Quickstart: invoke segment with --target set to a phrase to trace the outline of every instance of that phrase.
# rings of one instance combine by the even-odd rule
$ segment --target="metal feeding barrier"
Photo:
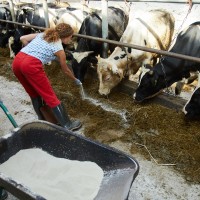
[[[117,46],[123,47],[127,47],[131,48],[148,52],[150,52],[162,55],[173,57],[177,58],[191,61],[200,63],[200,58],[195,57],[182,54],[175,53],[162,50],[155,49],[137,45],[120,42],[112,40],[105,39],[96,37],[79,34],[74,34],[75,37],[79,37],[87,39],[89,39],[101,42],[103,43],[104,42],[111,44],[113,44]],[[41,30],[46,30],[46,28],[42,27],[35,26],[31,25],[28,25],[20,23],[0,19],[0,22],[3,22],[15,24],[17,25],[24,26]]]

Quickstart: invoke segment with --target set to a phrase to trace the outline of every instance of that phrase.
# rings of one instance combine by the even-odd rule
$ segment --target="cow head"
[[[10,57],[14,57],[22,48],[22,44],[20,40],[20,37],[24,35],[26,35],[34,32],[33,31],[31,28],[27,28],[19,27],[21,28],[16,28],[14,31],[14,36],[9,38],[9,43],[10,53]]]
[[[14,31],[12,30],[2,30],[2,32],[0,34],[0,47],[2,48],[6,48],[7,44],[8,44],[9,38],[10,37],[14,34]]]
[[[122,69],[118,69],[116,66],[112,66],[110,62],[109,64],[106,60],[107,59],[99,58],[98,57],[98,62],[97,69],[98,77],[100,82],[99,85],[99,93],[102,95],[107,95],[110,93],[111,89],[115,87],[121,81],[123,77],[123,71]]]
[[[185,105],[182,111],[183,111],[186,117],[190,119],[194,119],[198,118],[199,120],[200,116],[200,87],[197,87],[192,94],[190,98]]]
[[[17,20],[15,21],[26,24],[27,25],[33,25],[43,27],[45,27],[45,20],[43,14],[44,16],[43,10],[40,8],[36,9],[35,7],[35,9],[30,7],[24,6],[20,11],[19,9],[17,16]],[[25,28],[24,26],[23,28]]]
[[[30,14],[34,12],[34,9],[30,7],[25,6],[20,10],[18,10],[17,14],[17,18],[16,20],[17,22],[26,24],[30,25],[31,23],[32,16],[29,17]]]
[[[12,17],[10,9],[6,6],[5,5],[5,8],[4,5],[0,6],[0,19],[11,21],[12,21]],[[4,22],[0,22],[0,30],[4,29],[8,29],[10,30],[14,28],[14,25],[9,23]]]
[[[165,80],[164,76],[160,75],[159,75],[157,71],[153,69],[148,69],[144,72],[142,72],[139,82],[138,88],[137,88],[135,93],[133,96],[133,97],[136,101],[141,102],[146,99],[151,98],[155,96],[164,88],[165,88],[166,84],[165,85]]]

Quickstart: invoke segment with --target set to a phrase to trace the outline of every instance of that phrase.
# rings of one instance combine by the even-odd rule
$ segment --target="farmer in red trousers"
[[[72,121],[69,117],[63,106],[60,101],[57,97],[46,75],[43,66],[47,63],[53,60],[58,59],[62,70],[66,76],[73,80],[79,87],[82,83],[77,79],[69,68],[66,63],[66,56],[62,44],[67,44],[71,39],[74,32],[71,26],[64,23],[60,23],[54,28],[50,28],[46,29],[43,33],[38,33],[26,35],[22,36],[20,39],[24,46],[21,50],[16,56],[12,64],[13,71],[15,75],[23,86],[30,97],[35,111],[38,116],[38,119],[44,120],[44,117],[40,109],[43,105],[43,101],[51,108],[59,124],[63,127],[70,130],[75,130],[81,128],[81,122],[78,120]]]

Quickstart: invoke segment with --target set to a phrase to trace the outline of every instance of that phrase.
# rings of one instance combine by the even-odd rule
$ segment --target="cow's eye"
[[[111,78],[110,74],[109,76],[108,74],[105,78],[105,81],[109,81]]]

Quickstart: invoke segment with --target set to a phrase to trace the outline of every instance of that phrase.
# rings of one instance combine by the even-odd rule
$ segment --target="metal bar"
[[[102,7],[102,38],[107,39],[108,37],[108,0],[103,0],[101,1]],[[108,43],[103,43],[103,58],[107,58],[108,56]]]
[[[128,2],[145,2],[158,3],[158,2],[161,3],[185,3],[186,5],[187,1],[188,0],[128,0]],[[198,0],[192,0],[192,3],[198,3],[199,5],[200,1]],[[122,1],[120,0],[115,0],[118,1]]]
[[[44,30],[47,28],[35,26],[31,25],[23,24],[24,23],[13,22],[8,20],[4,20],[0,19],[0,23],[1,21],[4,22],[14,24],[22,26],[24,26],[37,29]]]
[[[45,24],[47,28],[51,26],[49,24],[49,20],[48,9],[47,0],[43,0],[43,5],[45,20]]]
[[[111,44],[114,44],[118,46],[124,47],[128,47],[139,50],[150,52],[167,56],[174,57],[191,61],[198,62],[200,63],[200,58],[189,56],[182,54],[174,53],[162,50],[159,50],[142,46],[131,44],[119,42],[111,40],[104,39],[95,37],[89,36],[78,34],[74,34],[74,36],[82,37],[83,38],[90,39],[102,42],[107,42]]]
[[[189,56],[182,54],[175,53],[162,50],[152,49],[154,48],[149,48],[142,46],[132,44],[124,43],[112,40],[105,39],[96,37],[89,36],[78,34],[74,34],[74,36],[79,37],[80,37],[97,41],[110,43],[111,44],[115,44],[113,45],[124,47],[128,47],[139,50],[150,52],[163,55],[177,58],[191,61],[200,63],[200,58]],[[23,26],[25,26],[42,30],[45,30],[45,28],[36,26],[27,25],[15,22],[13,22],[6,20],[1,20],[0,18],[0,21],[4,22],[11,23]]]
[[[12,19],[14,22],[15,20],[15,14],[14,9],[14,5],[12,0],[8,0],[10,8]]]
[[[144,2],[159,3],[187,3],[187,1],[185,0],[128,0],[128,2],[137,2],[135,3],[142,2],[140,3]],[[123,4],[124,0],[112,0],[114,1],[108,0],[108,2],[122,2]],[[192,0],[192,3],[195,4],[200,4],[200,1],[198,0]],[[70,1],[70,0],[67,2],[71,3],[80,2],[80,0],[76,0]],[[96,1],[97,2],[102,0],[91,0],[89,1],[94,1],[94,2]]]

